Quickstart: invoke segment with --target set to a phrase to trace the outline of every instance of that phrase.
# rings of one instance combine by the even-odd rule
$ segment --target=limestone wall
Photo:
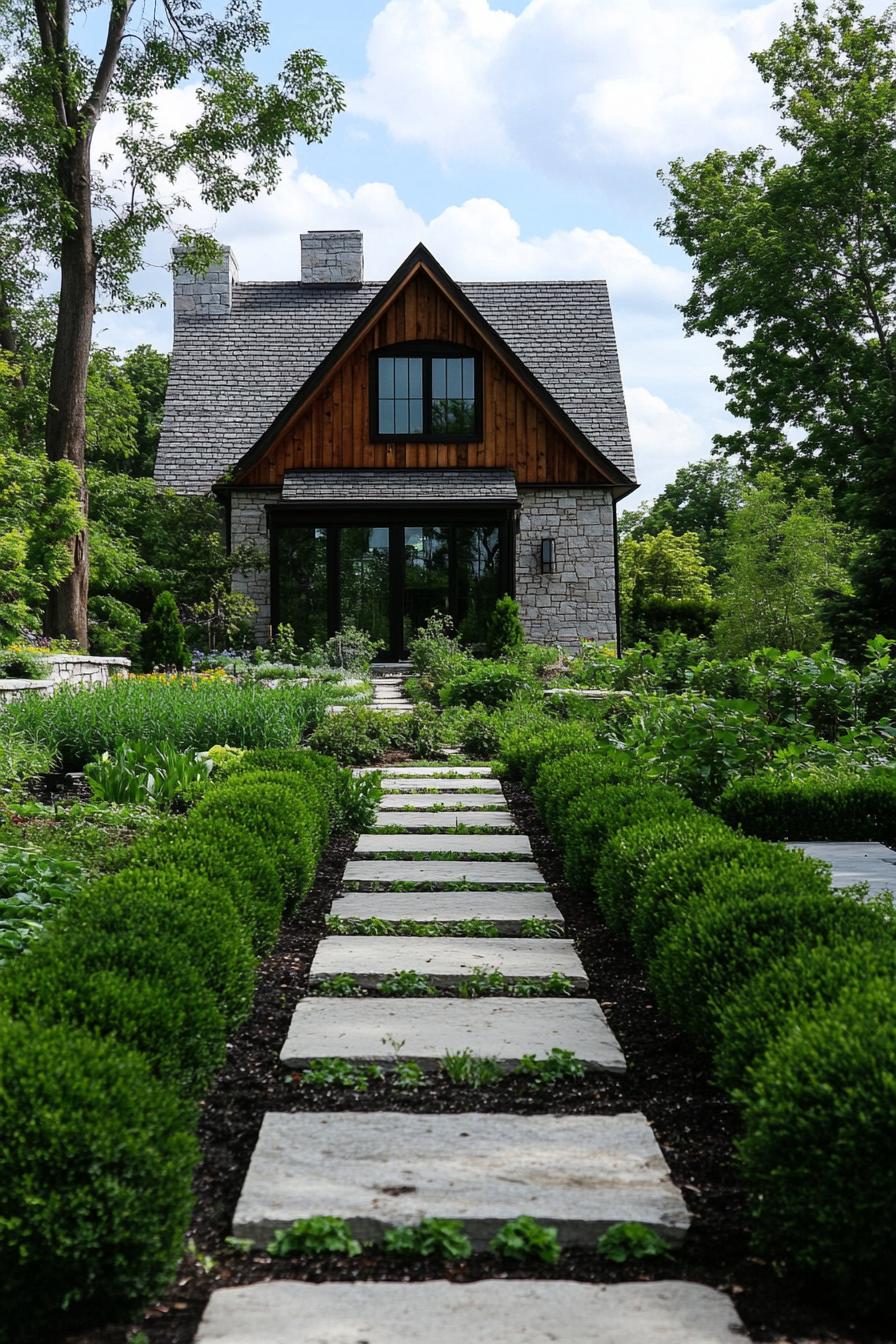
[[[610,490],[595,487],[549,488],[532,490],[521,488],[520,530],[517,539],[516,594],[528,639],[537,643],[575,648],[581,638],[604,643],[616,642],[615,560],[613,506]],[[556,562],[553,574],[540,573],[540,541],[549,537],[555,540]]]
[[[232,549],[244,544],[252,545],[267,554],[269,546],[265,508],[275,497],[269,491],[241,491],[231,496],[230,540]],[[261,570],[237,571],[233,574],[232,589],[249,597],[256,605],[255,632],[259,644],[268,644],[270,637],[271,608],[270,571],[266,568]]]
[[[45,677],[38,679],[0,679],[0,704],[8,702],[28,693],[50,695],[62,684],[77,686],[104,685],[114,677],[127,677],[131,666],[130,660],[122,657],[103,657],[87,654],[62,653],[47,655],[40,658],[46,669]]]

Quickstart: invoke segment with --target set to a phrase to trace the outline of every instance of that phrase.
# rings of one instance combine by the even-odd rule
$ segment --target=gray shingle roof
[[[429,469],[424,471],[407,469],[391,469],[387,472],[359,469],[355,470],[288,470],[283,475],[282,500],[290,502],[313,502],[322,500],[385,501],[467,500],[476,502],[489,501],[515,502],[518,497],[513,471],[500,469]]]
[[[356,286],[310,286],[295,282],[236,282],[230,315],[210,318],[179,317],[175,325],[172,362],[156,469],[156,481],[184,493],[203,492],[241,459],[379,291],[383,285],[371,282]],[[608,293],[604,281],[461,283],[460,288],[597,450],[634,481],[634,466]]]

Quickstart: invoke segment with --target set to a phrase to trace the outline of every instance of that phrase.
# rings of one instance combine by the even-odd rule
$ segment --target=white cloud
[[[545,169],[577,173],[633,160],[659,164],[674,155],[701,153],[719,144],[738,145],[773,136],[768,93],[748,59],[750,51],[767,44],[794,6],[790,0],[726,11],[710,0],[633,0],[614,5],[588,0],[531,0],[517,17],[483,0],[391,0],[374,20],[368,41],[368,71],[350,90],[350,111],[385,124],[397,140],[425,144],[443,160],[493,157],[500,152]]]
[[[653,497],[673,478],[676,471],[685,464],[710,456],[711,436],[692,416],[667,404],[663,399],[642,386],[626,387],[626,399],[638,477],[643,489],[628,499],[625,507],[636,507],[643,501]]]

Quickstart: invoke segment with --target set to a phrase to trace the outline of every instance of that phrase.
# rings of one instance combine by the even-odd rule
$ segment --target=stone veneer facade
[[[130,660],[123,657],[104,657],[87,654],[64,653],[47,655],[40,658],[46,669],[46,676],[39,679],[0,679],[0,704],[7,703],[29,693],[37,693],[45,696],[52,695],[60,685],[70,685],[78,687],[104,685],[110,680],[117,677],[127,677],[131,666]]]
[[[520,490],[519,532],[516,541],[516,596],[528,638],[534,642],[574,649],[582,638],[612,644],[617,638],[614,523],[613,501],[610,490],[593,487],[546,488]],[[251,544],[268,554],[265,506],[277,498],[269,491],[236,491],[231,498],[231,545]],[[232,587],[250,598],[257,605],[256,634],[260,642],[268,641],[271,621],[270,572],[266,570],[235,573]],[[555,540],[556,561],[554,574],[540,573],[540,540],[549,537]]]

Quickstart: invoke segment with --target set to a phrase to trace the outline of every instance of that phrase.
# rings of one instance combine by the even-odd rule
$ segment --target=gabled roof
[[[422,266],[441,285],[563,427],[575,444],[619,486],[628,487],[636,480],[607,289],[604,281],[457,283],[451,279],[427,249],[419,245],[386,284],[318,285],[295,283],[234,283],[230,315],[214,318],[180,317],[175,326],[173,356],[156,470],[156,481],[185,493],[209,490],[223,472],[255,460],[344,354],[411,273]]]

